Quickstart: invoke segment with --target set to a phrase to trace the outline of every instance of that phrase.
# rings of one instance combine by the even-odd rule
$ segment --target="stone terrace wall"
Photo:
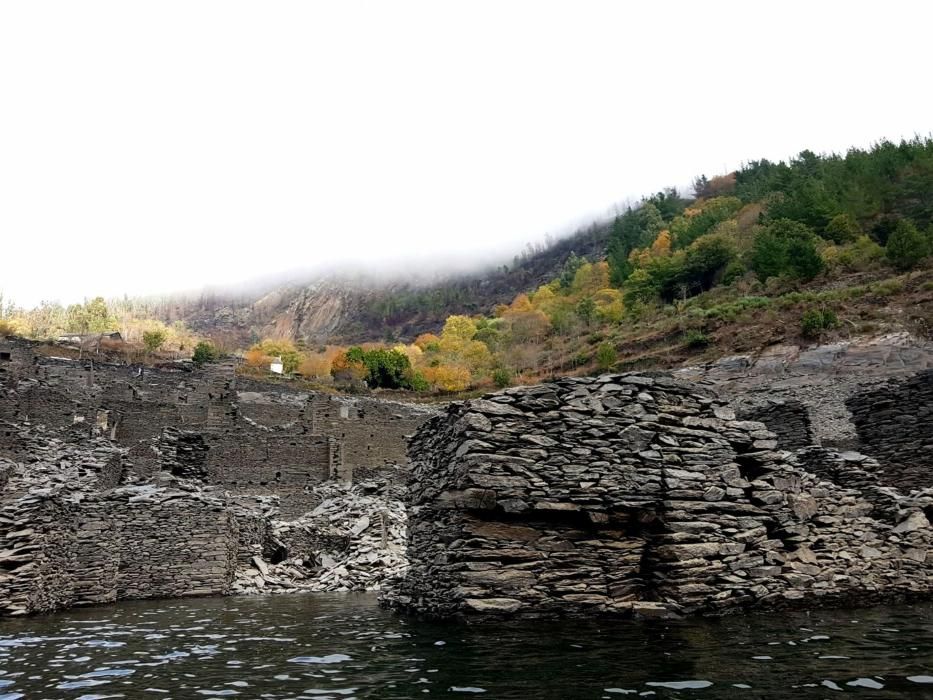
[[[852,395],[847,402],[857,430],[862,450],[876,458],[881,464],[879,475],[884,482],[905,489],[918,489],[928,487],[933,479],[933,370],[928,370],[908,379],[892,380],[879,389]]]
[[[833,473],[815,474],[777,448],[777,439],[762,423],[736,420],[731,409],[711,391],[666,376],[629,374],[587,379],[567,379],[534,387],[513,389],[449,407],[446,413],[423,426],[411,444],[412,472],[409,535],[410,575],[385,598],[390,605],[431,615],[466,616],[482,613],[540,615],[720,613],[738,608],[866,601],[929,593],[933,585],[928,558],[933,533],[925,514],[930,498],[910,499],[891,491],[866,495],[868,487],[833,483]]]

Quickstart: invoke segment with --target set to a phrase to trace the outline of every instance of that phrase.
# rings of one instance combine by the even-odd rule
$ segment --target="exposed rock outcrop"
[[[467,616],[483,613],[536,615],[721,613],[741,608],[874,600],[930,593],[933,587],[928,553],[933,535],[926,514],[932,500],[923,492],[908,497],[877,484],[871,459],[817,448],[795,454],[781,450],[776,435],[759,422],[737,420],[731,407],[708,386],[659,375],[625,374],[589,379],[564,379],[534,387],[513,389],[455,405],[423,426],[409,446],[413,469],[410,493],[409,575],[385,597],[390,605],[438,616]]]

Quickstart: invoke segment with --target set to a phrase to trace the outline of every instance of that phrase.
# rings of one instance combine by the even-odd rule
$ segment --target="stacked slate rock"
[[[803,448],[814,444],[814,439],[811,431],[810,420],[807,407],[799,401],[788,399],[775,398],[767,399],[758,405],[746,406],[736,406],[739,417],[743,420],[752,420],[764,423],[768,429],[774,432],[781,445],[785,449]]]
[[[383,598],[390,605],[434,616],[635,614],[722,613],[742,607],[865,601],[930,593],[928,553],[933,532],[922,509],[926,502],[892,493],[880,508],[858,488],[803,469],[760,422],[742,421],[708,388],[662,375],[629,374],[567,379],[537,386],[512,389],[448,407],[446,413],[426,423],[411,442],[412,475],[409,509],[409,574]]]
[[[867,450],[881,462],[880,477],[886,483],[906,490],[924,488],[930,484],[930,474],[933,469],[933,368],[905,380],[894,380],[875,391],[853,395],[847,402],[861,442]]]
[[[16,448],[19,462],[0,457],[0,471],[6,475],[0,502],[0,614],[19,615],[131,598],[172,597],[229,593],[236,568],[238,541],[237,523],[221,492],[160,473],[153,483],[119,486],[124,451],[105,440],[88,438],[76,443],[63,442],[53,433],[37,428],[18,426]]]

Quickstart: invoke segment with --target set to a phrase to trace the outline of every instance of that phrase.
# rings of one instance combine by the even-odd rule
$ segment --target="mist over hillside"
[[[464,261],[453,271],[442,263],[418,266],[413,261],[408,272],[397,269],[365,270],[335,269],[310,273],[295,272],[283,279],[276,276],[246,284],[239,288],[220,288],[139,301],[152,307],[152,312],[170,323],[180,319],[204,334],[219,333],[246,342],[252,337],[277,337],[314,343],[379,341],[387,338],[410,339],[423,332],[439,330],[448,315],[490,313],[495,305],[512,299],[516,294],[552,280],[571,253],[593,261],[606,256],[611,220],[588,225],[562,238],[547,237],[542,243],[530,244],[498,264]]]

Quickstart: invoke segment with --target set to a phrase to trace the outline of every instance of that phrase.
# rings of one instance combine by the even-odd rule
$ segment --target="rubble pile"
[[[351,591],[380,590],[386,582],[404,575],[407,565],[405,546],[407,522],[406,509],[398,489],[385,484],[365,482],[354,486],[332,483],[316,487],[312,491],[321,502],[313,511],[296,520],[273,520],[265,541],[258,547],[254,544],[248,564],[239,570],[234,587],[235,592]]]

